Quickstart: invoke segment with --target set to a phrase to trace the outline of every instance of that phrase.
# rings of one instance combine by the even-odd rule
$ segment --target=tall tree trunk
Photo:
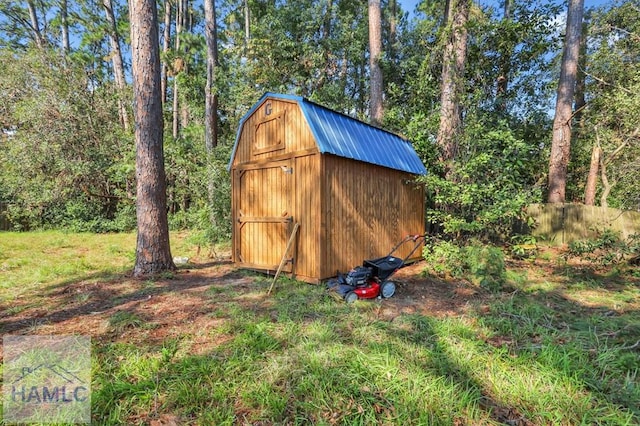
[[[207,153],[211,153],[218,143],[217,120],[217,107],[218,101],[217,90],[215,86],[216,71],[218,66],[217,26],[216,19],[215,0],[204,0],[205,22],[205,37],[207,48],[207,77],[205,91],[205,142]]]
[[[569,0],[566,31],[557,95],[549,169],[549,184],[548,203],[564,203],[566,198],[567,169],[570,156],[572,111],[579,58],[584,0]]]
[[[106,18],[109,27],[108,32],[111,49],[111,56],[113,67],[115,83],[118,90],[118,101],[121,124],[125,130],[129,130],[129,120],[127,106],[124,100],[126,95],[126,84],[124,68],[116,21],[111,0],[103,0],[103,6],[105,10]]]
[[[33,36],[36,46],[41,49],[44,47],[44,38],[43,38],[37,13],[33,0],[28,0],[27,5],[30,19],[30,23]]]
[[[310,92],[312,93],[323,88],[327,82],[332,80],[336,73],[336,66],[335,61],[332,60],[333,53],[330,48],[329,39],[331,41],[333,12],[333,0],[327,0],[326,3],[326,10],[325,10],[321,28],[321,35],[320,37],[322,41],[317,47],[322,50],[322,55],[323,61],[322,70],[319,74],[317,79],[311,83]]]
[[[365,85],[366,79],[366,60],[362,60],[354,69],[354,80],[357,81],[355,89],[354,98],[356,98],[356,116],[366,116],[367,105],[366,100],[366,89]]]
[[[585,193],[584,204],[592,206],[595,205],[595,201],[599,168],[600,167],[602,151],[599,144],[594,144],[591,157],[590,166],[585,189]]]
[[[322,25],[322,29],[321,36],[323,40],[329,40],[332,35],[332,21],[334,13],[333,10],[333,0],[326,0],[326,9],[323,20]],[[326,48],[324,52],[326,56]]]
[[[193,15],[190,10],[189,4],[189,0],[183,0],[183,12],[182,33],[191,33],[193,26]],[[180,129],[186,128],[189,124],[190,118],[188,102],[185,101],[180,104],[180,112],[181,116],[179,125]],[[188,54],[186,51],[186,45],[183,43],[181,55],[184,57],[183,66],[183,72],[188,76],[189,70]]]
[[[586,100],[585,96],[586,88],[586,44],[588,27],[587,22],[583,22],[582,29],[582,36],[580,44],[580,52],[575,93],[575,110],[574,117],[578,130],[578,139],[585,133],[585,128],[583,116],[584,109],[586,106]],[[593,145],[589,171],[585,188],[584,204],[592,206],[595,205],[595,200],[597,188],[598,173],[601,161],[602,151],[598,138],[597,125],[595,129],[597,143]]]
[[[437,138],[441,151],[441,160],[445,167],[446,172],[450,171],[452,162],[457,155],[458,139],[462,127],[460,102],[463,90],[464,72],[466,58],[468,33],[466,28],[471,0],[448,0],[445,10],[445,16],[447,24],[445,31],[448,36],[445,44],[442,69],[441,96],[441,106],[440,123]]]
[[[369,58],[370,74],[370,120],[372,124],[379,125],[382,123],[383,113],[383,80],[382,71],[380,65],[382,46],[381,19],[381,7],[380,0],[368,0],[368,7],[369,29],[369,46],[370,54]]]
[[[500,47],[500,74],[497,79],[496,96],[496,103],[499,111],[505,112],[507,105],[506,98],[509,80],[509,76],[511,68],[511,62],[512,48],[509,42]],[[504,0],[503,22],[509,24],[511,20],[511,11],[512,5],[511,0]]]
[[[607,200],[613,186],[609,181],[607,175],[607,168],[606,170],[607,165],[605,161],[601,161],[600,169],[601,177],[602,184],[603,188],[601,196],[600,205],[601,207],[606,208],[609,206]]]
[[[163,150],[163,119],[161,98],[160,67],[156,2],[152,0],[130,0],[132,62],[136,151],[136,176],[137,184],[136,205],[138,229],[134,275],[139,276],[175,269],[170,250],[166,195],[166,181]]]
[[[178,55],[174,63],[174,77],[173,100],[173,105],[172,112],[173,116],[172,125],[172,134],[174,139],[177,139],[179,135],[179,100],[178,75],[182,70],[183,65],[183,61],[180,56],[181,38],[184,9],[184,4],[183,0],[177,0],[176,20],[175,18],[176,25],[175,46],[176,55]]]
[[[218,64],[217,29],[216,16],[216,9],[215,0],[204,0],[205,22],[205,38],[207,46],[207,78],[205,92],[205,145],[209,164],[212,164],[214,149],[218,144],[218,136],[217,117],[218,101],[217,90],[215,83]],[[210,221],[213,226],[215,223],[215,217],[213,208],[215,201],[215,182],[213,173],[208,173],[208,192],[210,211]]]
[[[167,99],[168,79],[168,70],[169,68],[166,60],[170,47],[171,26],[172,8],[172,0],[165,0],[164,5],[164,17],[163,40],[163,47],[164,59],[162,62],[162,72],[161,81],[162,91],[161,96],[163,105],[166,104]]]
[[[389,0],[388,9],[389,7],[389,49],[388,49],[390,61],[396,65],[398,61],[398,56],[399,46],[397,29],[398,17],[398,7],[397,0]]]
[[[248,0],[244,0],[244,14],[245,36],[245,49],[249,50],[249,44],[251,36],[250,27],[250,12]]]
[[[586,100],[585,96],[586,90],[586,69],[587,53],[586,55],[587,48],[588,24],[585,20],[582,25],[579,56],[578,61],[578,66],[575,89],[575,108],[574,119],[578,126],[578,130],[583,130],[584,126],[583,117],[583,112],[586,105]]]
[[[67,55],[70,51],[69,31],[68,18],[68,4],[67,0],[61,0],[60,4],[61,34],[61,46],[63,54]]]

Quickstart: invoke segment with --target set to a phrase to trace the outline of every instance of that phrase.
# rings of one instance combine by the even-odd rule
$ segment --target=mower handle
[[[426,239],[427,234],[425,233],[426,234],[421,234],[407,235],[407,237],[405,237],[405,240],[409,240],[410,239],[415,242],[416,241],[421,238],[425,238]]]
[[[420,244],[426,241],[427,233],[421,234],[408,235],[403,239],[395,246],[393,248],[386,257],[390,256],[396,251],[405,243],[409,241],[416,243],[414,248],[411,251],[407,257],[403,259],[403,263],[416,251]],[[419,240],[423,240],[418,243]]]

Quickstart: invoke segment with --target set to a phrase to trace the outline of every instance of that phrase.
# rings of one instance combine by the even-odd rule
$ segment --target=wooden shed
[[[266,93],[241,120],[229,165],[232,182],[232,259],[237,266],[272,273],[276,271],[291,240],[283,270],[300,280],[316,283],[361,264],[363,260],[384,256],[406,235],[424,233],[424,189],[414,183],[416,175],[426,174],[426,170],[410,142],[397,135],[372,126],[297,96]],[[405,256],[410,251],[408,245],[397,254]],[[417,259],[421,254],[419,250],[413,255]]]

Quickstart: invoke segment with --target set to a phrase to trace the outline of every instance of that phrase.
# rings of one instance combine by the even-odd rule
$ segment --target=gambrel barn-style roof
[[[291,95],[277,94],[268,92],[264,94],[242,119],[238,129],[242,129],[245,121],[261,106],[263,101],[268,98],[292,101],[297,103],[310,128],[320,153],[329,154],[377,165],[418,175],[423,175],[427,173],[426,169],[409,141],[396,134],[380,129],[348,116],[319,105],[303,97]],[[238,144],[240,133],[238,132],[229,166],[233,160]]]

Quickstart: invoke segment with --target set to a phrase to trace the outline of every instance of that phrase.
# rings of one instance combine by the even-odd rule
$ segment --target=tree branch
[[[625,140],[608,156],[604,162],[605,165],[608,165],[628,144],[630,140]],[[636,137],[640,134],[640,127],[638,127],[630,134],[628,139],[632,139]],[[597,126],[593,126],[596,132],[596,138],[598,141],[598,146],[600,146],[599,139],[597,131]]]
[[[597,81],[605,85],[613,87],[619,89],[628,94],[633,94],[635,96],[636,92],[629,89],[627,89],[619,85],[607,82],[607,81],[592,74],[585,71],[584,70],[585,75],[592,78]]]
[[[611,29],[619,32],[626,35],[631,39],[639,43],[640,39],[640,35],[631,32],[623,28],[615,26],[611,26]]]
[[[570,122],[573,118],[584,110],[588,106],[589,102],[586,102],[585,104],[581,106],[572,113],[571,117],[568,121]]]
[[[640,127],[637,127],[631,134],[628,139],[622,142],[606,159],[602,158],[600,164],[601,178],[603,186],[603,191],[601,195],[601,201],[600,203],[602,207],[607,207],[607,198],[616,182],[610,183],[606,174],[606,166],[609,165],[628,144],[630,139],[637,137],[640,133]],[[600,147],[600,138],[597,124],[594,128],[597,146]]]

